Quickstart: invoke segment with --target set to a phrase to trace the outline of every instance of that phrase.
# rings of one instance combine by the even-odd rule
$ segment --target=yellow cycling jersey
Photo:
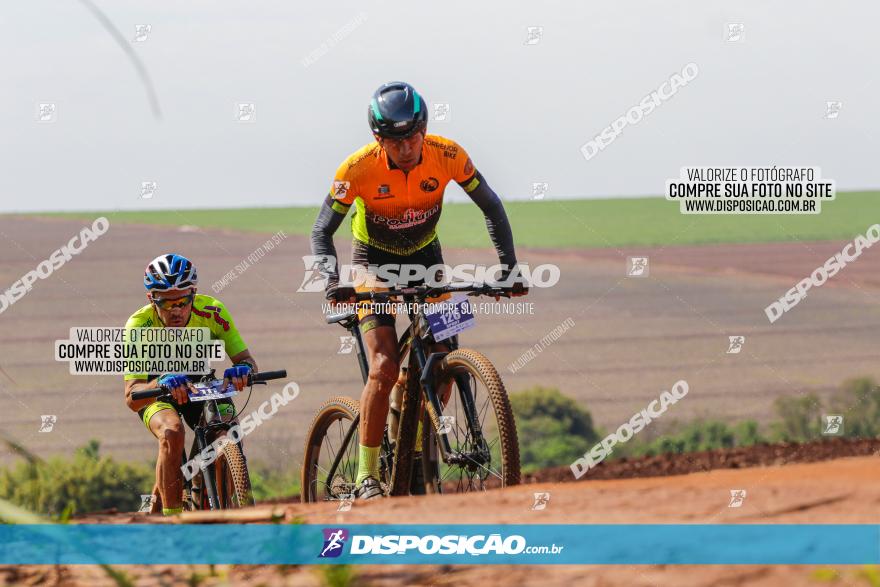
[[[225,351],[228,356],[232,357],[247,349],[246,345],[236,327],[230,314],[223,304],[218,299],[205,295],[197,294],[194,298],[191,315],[186,328],[197,328],[201,327],[210,329],[212,340],[223,340],[225,344]],[[153,305],[148,303],[137,311],[126,322],[125,329],[164,327]],[[142,379],[149,380],[150,374],[124,374],[124,380]]]
[[[463,148],[454,141],[437,135],[425,135],[420,162],[407,174],[394,165],[377,142],[370,143],[348,157],[338,168],[331,189],[332,209],[344,215],[353,204],[356,209],[352,221],[352,231],[355,239],[377,249],[400,255],[408,255],[420,250],[436,238],[436,226],[440,216],[445,188],[450,181],[457,181],[469,194],[479,184],[472,161]]]

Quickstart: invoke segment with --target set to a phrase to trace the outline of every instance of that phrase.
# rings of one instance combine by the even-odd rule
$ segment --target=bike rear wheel
[[[454,493],[484,490],[490,488],[516,485],[520,484],[520,461],[515,420],[503,382],[491,362],[479,352],[468,349],[458,349],[447,354],[436,378],[438,394],[445,386],[451,386],[449,399],[441,414],[432,414],[430,409],[425,410],[422,439],[423,467],[426,488],[429,493]],[[438,436],[441,425],[440,416],[445,416],[445,434],[449,441],[454,462],[443,462],[438,447]]]

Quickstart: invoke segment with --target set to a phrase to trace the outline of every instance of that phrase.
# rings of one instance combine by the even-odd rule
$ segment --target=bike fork
[[[449,353],[433,353],[428,359],[422,372],[420,381],[425,393],[432,422],[437,432],[437,445],[443,462],[449,462],[449,458],[452,452],[448,434],[440,434],[441,424],[438,417],[442,412],[441,401],[434,388],[434,379],[432,373],[433,365],[443,359]],[[470,383],[465,375],[457,374],[454,378],[459,391],[463,411],[465,416],[467,429],[474,440],[474,445],[483,449],[485,444],[478,418]]]
[[[482,446],[484,443],[482,436],[482,431],[478,419],[477,410],[474,401],[473,393],[470,386],[470,382],[465,374],[456,374],[455,379],[459,390],[464,412],[466,413],[467,424],[476,446]]]
[[[220,509],[220,506],[216,484],[215,471],[215,466],[214,462],[206,465],[204,461],[200,461],[202,476],[204,485],[203,490],[206,490],[209,504],[210,510]],[[205,431],[199,428],[195,430],[196,440],[199,450],[200,455],[208,445]]]
[[[442,413],[442,407],[441,402],[434,388],[434,383],[433,370],[435,365],[446,357],[448,353],[444,352],[433,353],[425,360],[421,346],[417,350],[417,358],[419,364],[422,368],[419,381],[427,401],[426,409],[428,409],[430,418],[435,429],[439,432],[441,428],[441,423],[439,418]],[[438,434],[438,444],[444,460],[451,452],[451,448],[447,434]],[[423,431],[424,435],[428,431]]]

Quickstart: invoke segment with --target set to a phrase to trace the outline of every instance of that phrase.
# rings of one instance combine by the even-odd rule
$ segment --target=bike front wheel
[[[479,352],[468,349],[459,349],[449,353],[442,362],[440,371],[435,379],[437,394],[447,399],[441,414],[434,414],[430,407],[425,410],[422,439],[422,462],[427,492],[433,493],[459,493],[520,484],[520,460],[515,420],[503,382],[491,362]],[[438,447],[441,434],[448,439],[451,451],[444,460]]]
[[[214,466],[218,499],[218,509],[234,509],[255,505],[247,465],[239,444],[229,441],[225,441],[219,451]],[[207,501],[207,491],[203,488],[202,493]]]
[[[353,493],[357,474],[358,441],[357,420],[360,405],[357,401],[347,397],[332,397],[320,406],[307,435],[304,452],[301,482],[301,498],[303,502],[310,502],[345,499]],[[333,468],[333,462],[337,462],[337,467]]]

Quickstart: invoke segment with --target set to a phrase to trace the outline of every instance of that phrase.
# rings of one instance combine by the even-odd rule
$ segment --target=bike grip
[[[132,392],[131,397],[132,400],[138,400],[152,398],[157,397],[166,393],[166,392],[162,387],[158,388]]]
[[[287,370],[278,370],[276,371],[270,371],[262,372],[255,374],[251,376],[251,382],[259,382],[278,379],[282,379],[287,377]]]
[[[348,312],[342,312],[334,314],[326,315],[324,321],[328,324],[334,324],[340,322],[351,314]]]

